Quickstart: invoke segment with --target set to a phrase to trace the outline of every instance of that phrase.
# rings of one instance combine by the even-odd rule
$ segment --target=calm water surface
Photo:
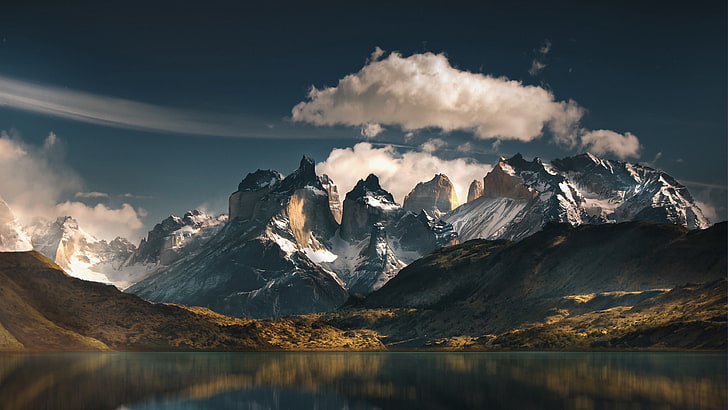
[[[727,405],[727,354],[635,353],[81,353],[62,354],[0,355],[0,408],[5,410],[22,409],[302,409],[688,409],[725,409]]]

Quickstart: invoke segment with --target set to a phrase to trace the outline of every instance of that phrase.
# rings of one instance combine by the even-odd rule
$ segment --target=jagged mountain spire
[[[454,186],[446,175],[442,174],[436,174],[430,181],[418,183],[404,199],[403,204],[404,209],[415,213],[424,210],[433,215],[438,217],[454,209],[458,206],[458,201]]]

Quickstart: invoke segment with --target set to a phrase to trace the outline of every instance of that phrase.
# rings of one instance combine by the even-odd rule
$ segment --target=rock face
[[[415,252],[420,255],[424,255],[434,250],[442,247],[454,245],[459,243],[459,238],[452,225],[444,221],[430,216],[425,210],[421,210],[419,214],[407,213],[398,221],[394,229],[397,235],[397,243],[402,250]]]
[[[579,156],[551,161],[554,169],[568,178],[584,197],[584,206],[590,216],[594,216],[601,221],[605,220],[618,222],[636,220],[671,223],[681,225],[691,229],[704,229],[710,226],[710,222],[704,216],[687,189],[673,178],[665,173],[642,165],[601,159],[587,153]]]
[[[231,214],[237,215],[207,242],[194,251],[160,268],[153,275],[131,287],[128,291],[155,301],[204,306],[225,314],[262,318],[324,311],[333,309],[346,302],[349,292],[366,294],[380,287],[408,263],[438,247],[457,242],[457,236],[450,225],[423,214],[419,216],[404,210],[394,202],[392,195],[381,187],[376,175],[370,175],[346,195],[341,214],[341,226],[336,221],[337,190],[331,178],[316,175],[313,161],[305,156],[298,169],[283,179],[278,179],[276,171],[259,171],[248,175],[231,197]],[[151,232],[146,244],[153,243],[152,237],[170,238],[169,230],[177,231],[184,220],[170,219]],[[247,204],[245,209],[233,210],[241,203]]]
[[[415,187],[405,198],[403,204],[404,209],[418,214],[422,209],[426,211],[431,215],[438,217],[454,209],[458,206],[458,199],[454,188],[448,177],[442,174],[436,174],[431,181],[417,183]]]
[[[341,226],[339,232],[332,242],[332,252],[337,258],[321,265],[336,273],[343,281],[350,292],[365,295],[380,287],[395,275],[405,265],[437,248],[457,242],[457,234],[452,231],[452,226],[446,223],[427,216],[426,211],[420,211],[420,215],[408,212],[395,203],[392,195],[380,186],[378,178],[372,174],[364,180],[360,180],[351,192],[346,195]]]
[[[483,183],[478,180],[473,180],[470,186],[468,191],[467,202],[470,202],[482,196],[483,192]]]
[[[140,279],[130,272],[124,272],[123,267],[136,251],[136,247],[124,238],[118,237],[110,242],[98,239],[83,230],[75,219],[69,216],[64,216],[52,221],[37,218],[27,229],[31,233],[34,249],[51,259],[70,275],[85,280],[113,284],[120,288],[128,287],[133,281]]]
[[[276,171],[260,169],[253,173],[249,173],[240,183],[237,191],[231,194],[229,201],[229,219],[233,220],[237,218],[244,220],[250,219],[255,212],[255,207],[259,200],[261,198],[270,192],[284,177]]]
[[[381,223],[376,223],[371,227],[371,231],[368,245],[361,251],[355,268],[352,275],[348,278],[347,283],[349,291],[356,294],[367,294],[380,288],[406,266],[404,262],[397,258],[394,252],[389,245],[384,227]]]
[[[482,196],[465,204],[441,218],[452,224],[462,240],[478,238],[520,240],[538,231],[548,222],[559,222],[574,225],[611,223],[638,220],[673,223],[692,229],[709,227],[709,221],[704,217],[685,187],[663,172],[637,164],[600,159],[587,153],[575,157],[555,160],[550,163],[544,163],[537,158],[528,162],[519,153],[511,158],[501,157],[493,169],[484,179]]]
[[[161,265],[166,267],[197,250],[222,229],[227,219],[226,215],[212,216],[198,210],[190,210],[181,217],[171,216],[156,224],[153,229],[149,231],[147,237],[142,239],[139,246],[125,266],[146,265],[151,268]]]
[[[335,274],[322,268],[319,263],[337,258],[329,251],[331,239],[338,227],[330,209],[328,193],[315,173],[313,160],[304,156],[298,169],[282,180],[278,179],[274,171],[259,171],[246,177],[239,187],[237,200],[231,199],[231,215],[235,204],[246,203],[248,208],[235,211],[235,217],[206,244],[196,252],[131,287],[128,291],[151,300],[203,306],[225,314],[252,317],[273,317],[330,310],[342,304],[349,297],[343,284]]]
[[[376,175],[371,174],[364,180],[359,180],[354,189],[347,194],[344,201],[340,235],[345,240],[352,241],[361,240],[368,236],[374,224],[380,223],[387,228],[404,215],[404,211],[394,200],[392,194],[382,188]]]
[[[23,251],[27,251],[32,249],[31,241],[29,236],[23,229],[16,219],[10,208],[4,200],[0,197],[0,252]]]
[[[339,195],[337,186],[335,184],[328,175],[325,174],[319,177],[322,185],[327,192],[329,197],[329,204],[331,211],[332,215],[337,223],[341,224],[342,216],[342,206]]]
[[[535,160],[533,164],[525,163],[527,162],[518,154],[510,159],[502,157],[493,169],[483,180],[483,187],[482,196],[486,198],[508,198],[518,200],[529,200],[534,198],[537,194],[533,188],[531,189],[526,185],[514,167],[515,166],[520,171],[532,172],[539,173],[539,169],[540,161]]]

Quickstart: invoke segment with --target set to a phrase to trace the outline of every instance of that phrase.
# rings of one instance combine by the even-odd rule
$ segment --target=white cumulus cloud
[[[144,227],[139,217],[141,212],[125,202],[121,207],[116,209],[110,208],[103,204],[97,204],[93,207],[80,202],[74,202],[68,201],[57,204],[54,208],[56,215],[67,215],[72,216],[79,222],[80,226],[97,237],[110,240],[117,236],[130,237],[134,236],[138,231]]]
[[[337,185],[342,196],[351,191],[359,179],[364,179],[368,174],[372,173],[378,176],[382,187],[394,195],[396,201],[401,204],[405,196],[420,182],[427,181],[439,173],[447,175],[455,187],[458,198],[462,203],[467,197],[467,190],[473,179],[481,179],[492,169],[490,165],[479,163],[471,159],[460,158],[451,160],[442,159],[427,151],[419,150],[400,153],[391,145],[376,147],[366,142],[361,142],[350,148],[337,148],[332,150],[327,159],[316,166],[317,174],[328,174]]]
[[[374,123],[368,123],[363,126],[362,127],[360,132],[363,137],[368,138],[372,138],[384,131],[384,128],[380,124]]]
[[[582,112],[574,101],[556,101],[553,94],[542,87],[527,85],[515,80],[459,70],[451,66],[445,54],[422,53],[404,57],[395,51],[383,59],[381,53],[375,51],[373,58],[359,72],[345,76],[339,81],[337,86],[319,89],[312,87],[307,100],[298,104],[292,109],[292,120],[309,122],[318,125],[336,125],[362,126],[368,124],[396,125],[407,131],[429,128],[438,128],[444,131],[466,130],[481,138],[510,139],[529,141],[540,137],[546,129],[556,133],[571,129],[568,124],[578,122],[581,116],[573,116],[574,112]],[[575,136],[559,135],[563,139],[575,138]],[[561,124],[556,129],[551,124]]]
[[[625,159],[631,157],[635,158],[639,157],[639,153],[641,148],[638,138],[634,135],[628,132],[622,134],[609,130],[601,129],[587,132],[581,136],[581,143],[584,148],[597,155],[612,154],[621,159]]]
[[[558,101],[550,90],[510,79],[460,70],[452,66],[445,54],[423,53],[405,57],[395,51],[389,54],[377,47],[362,69],[341,79],[335,87],[311,88],[307,99],[292,107],[292,120],[323,126],[341,125],[361,127],[361,134],[368,139],[383,131],[382,126],[397,126],[404,132],[406,141],[416,131],[426,129],[438,129],[444,132],[459,131],[471,132],[477,138],[494,140],[494,150],[502,140],[531,141],[547,135],[550,141],[572,149],[586,147],[602,154],[614,154],[620,158],[638,157],[640,149],[639,139],[631,133],[622,134],[607,130],[592,131],[581,126],[580,122],[586,110],[573,100]],[[536,52],[533,69],[534,75],[546,66],[542,59],[551,51],[551,42],[546,40]]]
[[[37,147],[25,143],[17,136],[11,136],[6,132],[1,132],[0,137],[0,195],[8,204],[21,221],[26,223],[36,217],[51,219],[61,216],[72,216],[77,220],[82,228],[96,237],[109,240],[119,236],[125,236],[134,240],[138,237],[143,226],[140,219],[141,211],[126,203],[117,209],[101,204],[90,206],[78,201],[72,201],[68,198],[100,199],[108,195],[100,192],[88,192],[83,190],[84,182],[78,174],[64,164],[62,141],[51,132],[42,146]]]

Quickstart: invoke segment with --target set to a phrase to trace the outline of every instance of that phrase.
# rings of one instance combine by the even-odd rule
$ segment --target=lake
[[[726,409],[728,355],[685,353],[65,353],[61,354],[0,354],[0,408],[5,410],[26,409],[111,409],[117,410],[189,409],[575,409]]]

